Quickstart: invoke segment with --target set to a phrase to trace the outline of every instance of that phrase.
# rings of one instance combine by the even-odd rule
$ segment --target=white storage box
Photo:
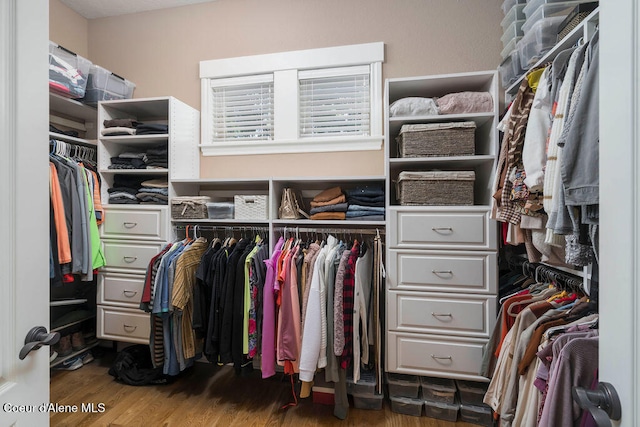
[[[519,57],[522,69],[527,70],[537,62],[548,51],[555,45],[557,38],[557,30],[564,17],[553,17],[540,20],[525,34],[518,44]]]
[[[55,43],[50,41],[49,44],[49,85],[50,91],[64,97],[71,98],[82,98],[85,94],[89,74],[92,63],[87,59],[70,51]]]
[[[235,219],[252,220],[268,220],[268,195],[235,195],[234,198]]]
[[[210,219],[234,219],[234,203],[230,202],[206,202],[208,217]]]
[[[135,88],[135,84],[115,74],[104,68],[94,64],[91,67],[87,84],[86,93],[83,102],[89,105],[94,105],[101,101],[127,99],[131,99]]]
[[[542,3],[537,9],[533,9],[531,14],[527,17],[525,22],[522,27],[522,32],[527,33],[538,22],[544,19],[551,18],[562,18],[561,23],[581,1],[566,1],[564,2]],[[527,6],[529,6],[528,2]]]
[[[512,7],[507,13],[501,22],[503,32],[506,31],[509,27],[511,25],[516,21],[525,19],[524,11],[525,4],[523,3],[521,4],[517,4]]]

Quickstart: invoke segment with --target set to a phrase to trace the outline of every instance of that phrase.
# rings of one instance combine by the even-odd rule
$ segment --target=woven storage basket
[[[268,195],[234,195],[235,219],[256,220],[268,220]]]
[[[402,125],[399,135],[396,139],[398,148],[398,156],[403,157],[451,156],[468,155],[475,155],[475,131],[476,127],[475,122],[471,121],[461,122],[438,123],[407,125]]]
[[[429,171],[425,172],[401,172],[396,183],[397,198],[401,205],[473,205],[474,201],[474,189],[475,173],[472,171]]]
[[[181,196],[179,197],[175,197],[171,199],[171,211],[172,219],[204,219],[208,217],[206,202],[211,202],[211,198],[207,196]]]

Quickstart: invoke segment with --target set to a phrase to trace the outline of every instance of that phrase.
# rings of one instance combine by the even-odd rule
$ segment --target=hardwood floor
[[[394,413],[386,399],[381,411],[350,408],[348,418],[342,421],[333,416],[333,407],[314,403],[309,399],[299,400],[297,406],[285,409],[281,407],[293,401],[290,380],[280,374],[265,380],[261,379],[258,370],[247,377],[237,377],[231,367],[218,367],[212,364],[200,363],[171,384],[136,387],[118,383],[107,373],[115,354],[107,350],[104,355],[75,371],[51,371],[50,402],[62,405],[77,405],[93,403],[97,412],[99,403],[104,404],[104,412],[53,413],[50,417],[51,427],[109,426],[118,427],[147,426],[253,426],[391,426],[470,427],[474,425],[462,422],[455,423],[424,417],[416,417]]]

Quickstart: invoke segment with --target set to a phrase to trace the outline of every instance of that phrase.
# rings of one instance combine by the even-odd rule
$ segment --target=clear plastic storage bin
[[[360,378],[357,383],[354,383],[353,378],[348,377],[346,382],[347,390],[347,394],[374,394],[376,387],[377,383],[375,373],[372,371],[361,371]]]
[[[527,70],[537,62],[547,52],[555,45],[557,38],[557,30],[564,17],[552,17],[540,20],[524,35],[517,45],[521,67]]]
[[[381,410],[383,405],[384,395],[382,394],[357,394],[352,394],[353,399],[354,407],[359,409],[376,410]]]
[[[85,96],[87,82],[92,62],[55,43],[50,41],[49,44],[49,85],[50,91],[64,97],[71,98],[81,98]]]
[[[234,202],[210,202],[206,203],[208,215],[209,219],[234,219]]]
[[[501,57],[504,59],[512,54],[513,51],[517,50],[517,44],[521,39],[523,37],[518,37],[516,38],[511,40],[507,46],[505,46],[501,52]]]
[[[440,419],[453,422],[457,421],[458,414],[460,406],[458,403],[448,403],[426,400],[425,399],[424,405],[425,411],[425,415],[428,417]]]
[[[526,20],[519,20],[511,24],[505,31],[501,39],[504,49],[509,45],[511,41],[515,39],[519,39],[523,34],[522,27]]]
[[[503,88],[506,88],[516,82],[525,72],[521,67],[518,50],[516,49],[500,64],[499,68],[499,72]]]
[[[560,22],[565,19],[578,4],[582,3],[582,1],[563,1],[565,2],[541,3],[537,9],[532,9],[531,14],[527,16],[526,20],[522,27],[522,31],[526,33],[538,22],[547,18],[562,18]],[[527,3],[527,7],[531,4]],[[557,37],[557,30],[556,35]]]
[[[459,392],[460,398],[462,404],[473,405],[484,405],[483,401],[488,385],[487,383],[482,383],[467,381],[457,380],[456,382],[457,388]]]
[[[504,16],[505,15],[509,14],[508,13],[514,5],[519,4],[524,4],[528,1],[526,0],[504,0],[502,6],[501,5]]]
[[[427,377],[420,377],[422,396],[425,400],[435,401],[453,404],[455,401],[456,385],[453,379]]]
[[[418,399],[403,397],[398,397],[390,396],[391,406],[391,411],[402,414],[420,417],[422,414],[422,410],[424,403],[423,399]]]
[[[98,65],[92,65],[89,75],[87,86],[86,94],[83,101],[85,104],[94,105],[101,101],[127,99],[131,99],[135,88],[135,84],[121,77]]]
[[[528,0],[524,9],[524,13],[527,19],[536,13],[540,7],[544,5],[548,6],[553,4],[568,3],[574,3],[574,4],[587,2],[592,0]]]
[[[516,21],[525,19],[524,11],[525,4],[523,3],[521,4],[517,4],[513,6],[505,16],[501,22],[501,27],[502,25],[503,32],[507,30],[512,24]]]
[[[483,426],[492,427],[493,425],[493,420],[492,411],[489,406],[480,406],[461,404],[460,407],[460,417],[461,421],[464,421],[469,423]]]
[[[387,373],[387,381],[390,397],[400,397],[417,398],[419,393],[420,383],[419,377],[415,375],[408,375],[393,373]]]

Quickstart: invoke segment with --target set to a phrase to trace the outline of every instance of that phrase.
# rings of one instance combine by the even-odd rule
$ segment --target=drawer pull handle
[[[453,228],[449,227],[433,227],[432,230],[437,233],[442,234],[448,234],[453,232]]]
[[[136,261],[137,259],[137,257],[128,256],[124,256],[123,259],[126,263],[132,263]]]
[[[133,325],[133,326],[131,325],[123,324],[123,329],[127,332],[134,332],[137,328],[137,326]]]
[[[452,314],[450,313],[436,313],[432,312],[431,315],[435,317],[452,317]]]
[[[137,224],[136,222],[124,222],[123,224],[125,228],[129,228],[127,229],[133,228],[138,225]]]
[[[438,360],[452,360],[452,357],[450,356],[437,356],[433,354],[430,355],[433,359]]]
[[[453,275],[453,274],[452,270],[432,270],[432,273],[436,275],[440,275],[444,274]]]
[[[137,291],[127,290],[123,290],[123,293],[125,296],[130,298],[135,296],[137,293]]]

